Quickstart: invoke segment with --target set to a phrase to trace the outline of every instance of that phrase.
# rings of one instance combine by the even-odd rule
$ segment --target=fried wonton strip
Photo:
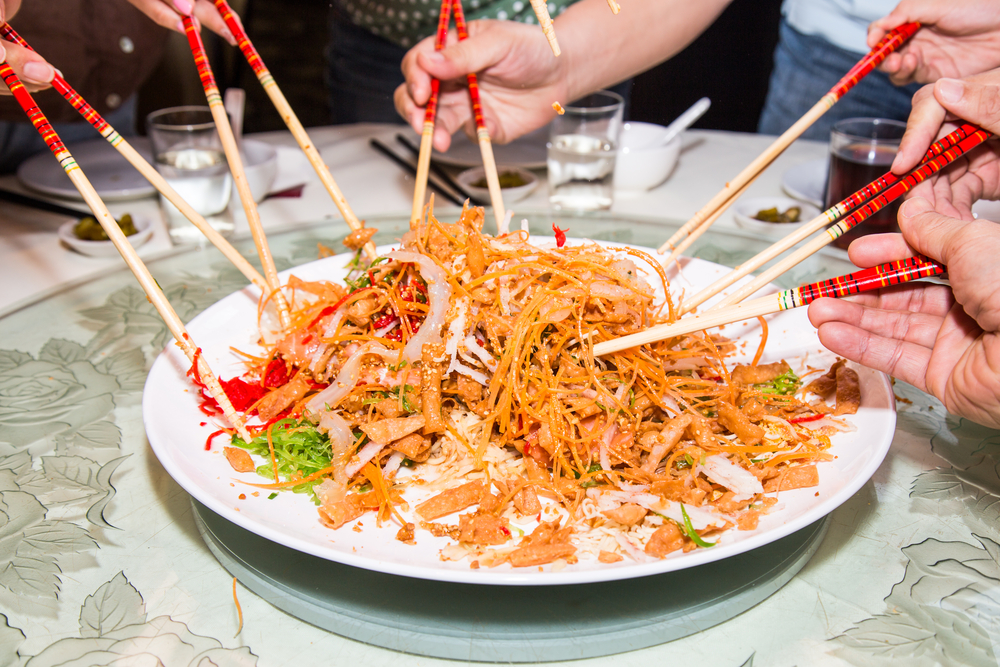
[[[421,392],[422,410],[425,421],[423,433],[428,435],[445,431],[445,426],[441,414],[441,387],[442,375],[441,364],[436,360],[445,355],[445,348],[443,344],[437,343],[435,344],[425,344],[422,349],[421,362]]]
[[[855,414],[860,406],[861,400],[860,381],[858,373],[844,365],[836,370],[836,407],[833,415]]]

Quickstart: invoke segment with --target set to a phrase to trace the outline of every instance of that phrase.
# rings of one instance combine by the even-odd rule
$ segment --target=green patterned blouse
[[[439,0],[340,0],[340,6],[355,24],[403,47],[410,47],[422,39],[436,32],[440,6]],[[537,19],[528,0],[463,0],[463,7],[467,20],[486,19],[512,20],[530,24],[537,24]],[[548,9],[553,18],[563,11],[576,0],[548,0]]]

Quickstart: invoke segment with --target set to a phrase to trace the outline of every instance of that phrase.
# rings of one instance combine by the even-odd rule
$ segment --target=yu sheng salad
[[[673,552],[711,547],[726,530],[753,530],[784,491],[816,485],[834,433],[854,428],[838,416],[855,412],[860,402],[858,375],[839,361],[831,369],[808,369],[800,379],[784,361],[759,365],[764,340],[753,364],[726,366],[736,347],[722,336],[699,332],[601,357],[592,355],[593,344],[677,318],[660,263],[638,250],[568,243],[556,228],[557,243],[532,244],[524,230],[492,237],[482,233],[483,209],[466,207],[457,223],[447,225],[429,214],[402,238],[400,248],[366,265],[358,252],[344,285],[291,278],[285,287],[293,306],[291,327],[276,334],[261,333],[260,348],[242,353],[248,372],[222,384],[238,410],[250,418],[251,443],[234,434],[224,453],[235,471],[259,473],[254,485],[272,496],[283,489],[308,494],[318,507],[319,522],[332,529],[348,529],[362,517],[399,527],[395,538],[405,543],[445,536],[441,559],[468,560],[471,567],[506,565],[516,567],[662,558]],[[361,230],[344,242],[360,249],[374,230]]]

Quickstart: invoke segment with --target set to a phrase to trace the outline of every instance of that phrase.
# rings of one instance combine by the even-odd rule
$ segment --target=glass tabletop
[[[276,610],[244,589],[235,588],[244,622],[241,633],[233,583],[199,538],[187,496],[163,471],[146,443],[139,406],[147,369],[171,336],[127,270],[122,268],[50,292],[0,316],[0,664],[109,664],[120,659],[157,658],[164,664],[198,665],[205,657],[220,665],[271,664],[315,664],[333,654],[364,664],[436,664],[440,661],[372,648],[322,631]],[[707,665],[782,664],[995,664],[1000,642],[1000,433],[948,415],[936,400],[898,382],[899,419],[892,451],[871,482],[832,515],[831,530],[813,560],[791,583],[763,603],[721,626],[669,644],[602,659],[602,664],[645,665],[652,659],[691,659]],[[213,248],[182,247],[146,261],[181,318],[187,320],[248,282]],[[600,215],[579,217],[529,212],[532,231],[548,235],[554,223],[571,235],[657,247],[678,225],[661,219]],[[340,252],[346,226],[325,221],[269,235],[279,271],[318,258],[321,246]],[[768,244],[742,232],[708,232],[692,249],[695,256],[730,266],[747,259]],[[786,287],[850,272],[853,268],[843,251],[824,250],[779,280]],[[378,243],[389,243],[408,229],[406,217],[370,219]],[[256,264],[251,240],[234,244]],[[442,220],[454,219],[458,211],[440,211]]]

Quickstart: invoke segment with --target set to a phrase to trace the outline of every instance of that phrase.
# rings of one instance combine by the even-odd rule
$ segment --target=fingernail
[[[960,81],[952,79],[940,79],[936,85],[936,91],[941,101],[955,103],[961,100],[964,93],[964,86]]]
[[[23,75],[25,79],[37,83],[47,83],[51,82],[54,76],[54,69],[49,65],[35,61],[25,63],[23,70]]]
[[[439,51],[434,51],[427,54],[427,59],[434,63],[441,63],[445,62],[445,58]]]
[[[0,61],[5,61],[6,59],[6,51],[4,47],[0,43]]]
[[[917,197],[905,201],[901,206],[899,210],[900,216],[904,218],[911,218],[923,213],[934,210],[932,204],[927,200],[921,197]]]
[[[186,33],[186,27],[183,20],[179,19],[176,25],[175,29],[182,34]]]
[[[180,13],[185,15],[189,15],[192,13],[193,9],[192,3],[188,0],[174,0],[173,4],[176,10]]]
[[[228,29],[223,32],[223,36],[231,46],[236,46],[237,42],[233,34]]]

